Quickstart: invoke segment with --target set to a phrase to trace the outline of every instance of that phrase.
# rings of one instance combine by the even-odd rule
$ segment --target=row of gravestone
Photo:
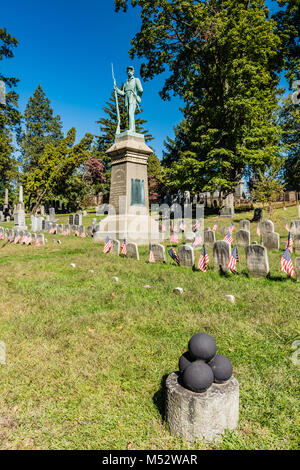
[[[269,273],[269,265],[267,251],[265,247],[253,244],[245,247],[246,261],[249,275],[253,277],[266,277]],[[213,246],[213,261],[215,269],[221,269],[224,271],[228,270],[227,265],[231,256],[231,245],[227,242],[222,240],[220,241],[216,241]],[[188,245],[182,245],[178,247],[178,256],[180,261],[180,265],[192,268],[195,264],[194,249]],[[165,247],[160,244],[151,244],[155,262],[160,263],[165,263],[166,261]],[[127,257],[133,258],[139,260],[139,253],[137,244],[129,241],[126,246],[127,250]],[[120,241],[112,239],[111,242],[111,253],[118,255],[120,254]],[[300,279],[300,258],[296,258],[295,265],[298,279]]]
[[[269,250],[280,250],[280,235],[274,231],[274,225],[272,221],[268,220],[262,222],[261,233],[262,231],[264,246]],[[250,222],[247,220],[241,220],[240,223],[240,229],[236,233],[236,242],[237,246],[242,247],[246,247],[251,244],[250,237]],[[294,239],[294,245],[296,253],[300,253],[300,221],[296,220],[291,222],[291,233],[293,233]],[[204,230],[204,243],[209,246],[213,246],[216,241],[215,232],[209,228]],[[228,228],[226,227],[221,227],[220,232],[226,235]]]
[[[3,239],[6,240],[10,240],[11,242],[17,238],[18,236],[22,239],[23,236],[26,235],[32,238],[32,243],[33,243],[37,240],[39,240],[40,244],[44,246],[45,242],[44,234],[39,234],[31,233],[26,231],[14,229],[9,229],[0,227],[0,235],[3,235]]]

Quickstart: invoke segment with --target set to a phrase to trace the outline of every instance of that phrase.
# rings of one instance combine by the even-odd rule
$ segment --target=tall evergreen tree
[[[6,77],[0,71],[0,80],[3,82],[2,87],[2,91],[3,95],[0,104],[0,197],[3,196],[5,187],[6,187],[17,178],[17,162],[13,154],[15,149],[13,143],[13,136],[15,132],[18,133],[21,115],[17,109],[18,103],[18,95],[14,90],[19,80],[14,77]],[[0,28],[0,61],[4,59],[13,58],[13,49],[18,46],[18,41],[7,32],[5,28]]]
[[[24,113],[25,129],[21,136],[22,162],[25,175],[36,166],[47,144],[50,143],[57,146],[63,137],[62,130],[62,123],[59,115],[55,116],[53,114],[53,110],[50,105],[50,100],[46,97],[45,93],[39,84],[32,97],[30,97]]]

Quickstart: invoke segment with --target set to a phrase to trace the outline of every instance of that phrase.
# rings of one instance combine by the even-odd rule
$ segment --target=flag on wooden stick
[[[109,252],[111,249],[112,244],[110,239],[109,236],[107,236],[105,245],[104,246],[103,253],[105,253],[105,254]]]
[[[286,248],[282,256],[281,261],[281,265],[280,270],[284,272],[290,276],[290,277],[294,278],[295,274],[294,268],[292,262],[289,250],[290,249]]]
[[[227,265],[227,266],[231,272],[236,273],[236,263],[239,262],[237,247],[236,245],[235,245],[231,256]]]
[[[198,269],[204,272],[207,272],[207,270],[209,262],[209,258],[204,244],[200,255],[200,256],[198,264]]]
[[[127,253],[126,240],[124,237],[121,247],[121,254],[125,255],[125,257]]]
[[[150,243],[149,250],[149,263],[155,263],[155,261],[153,251],[152,246]]]

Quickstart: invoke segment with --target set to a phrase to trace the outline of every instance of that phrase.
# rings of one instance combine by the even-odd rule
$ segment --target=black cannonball
[[[211,368],[205,362],[201,361],[196,361],[192,363],[184,370],[182,378],[183,384],[186,388],[195,392],[203,392],[207,390],[212,384],[214,380],[214,376]]]
[[[207,362],[211,360],[215,356],[217,347],[216,342],[210,335],[201,332],[193,335],[189,342],[188,347],[191,357],[195,360],[199,359]]]
[[[221,355],[217,355],[208,363],[211,368],[214,375],[214,381],[217,383],[221,383],[226,381],[229,380],[232,375],[233,370],[232,365],[230,361],[226,356]]]
[[[191,357],[189,352],[188,351],[181,355],[181,356],[179,360],[179,369],[181,373],[191,364],[193,360]]]

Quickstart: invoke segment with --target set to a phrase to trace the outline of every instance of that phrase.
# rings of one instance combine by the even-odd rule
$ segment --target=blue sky
[[[111,62],[113,62],[118,86],[126,77],[126,66],[131,63],[136,69],[136,76],[139,76],[139,60],[130,61],[128,54],[131,39],[139,29],[140,19],[137,8],[130,8],[127,13],[114,13],[114,0],[87,0],[83,2],[64,0],[39,1],[33,0],[14,0],[13,4],[6,2],[1,6],[1,27],[5,27],[10,34],[18,39],[20,45],[15,49],[14,58],[1,61],[1,69],[4,75],[16,77],[20,79],[17,89],[20,97],[19,101],[20,111],[24,111],[27,102],[39,83],[50,100],[55,114],[60,114],[66,131],[74,125],[78,131],[77,140],[87,132],[99,134],[99,126],[94,122],[104,115],[102,108],[112,92]],[[143,105],[144,113],[140,116],[148,121],[147,127],[156,139],[151,143],[160,159],[164,142],[167,135],[173,135],[173,126],[180,121],[182,116],[179,110],[180,102],[177,97],[166,103],[157,95],[163,84],[163,78],[159,77],[149,82],[144,83]]]
[[[39,83],[50,100],[55,114],[60,114],[66,131],[75,125],[77,131],[77,141],[87,132],[99,134],[99,126],[94,122],[104,115],[102,108],[112,92],[111,61],[114,65],[116,78],[119,86],[126,77],[126,66],[130,64],[135,65],[137,77],[141,60],[136,59],[132,62],[129,58],[130,41],[140,27],[139,8],[129,8],[127,13],[114,13],[114,0],[87,0],[83,2],[67,0],[26,0],[14,0],[13,4],[6,2],[1,6],[1,27],[5,27],[10,34],[18,39],[19,45],[15,50],[15,58],[1,61],[1,69],[4,75],[18,77],[20,81],[17,88],[20,98],[19,102],[21,112],[25,110],[26,103]],[[163,143],[167,135],[173,137],[173,128],[183,118],[179,108],[182,103],[175,97],[165,103],[158,94],[162,87],[164,79],[160,76],[144,84],[143,105],[144,113],[140,116],[148,121],[147,127],[155,139],[151,144],[160,159],[162,155]]]

